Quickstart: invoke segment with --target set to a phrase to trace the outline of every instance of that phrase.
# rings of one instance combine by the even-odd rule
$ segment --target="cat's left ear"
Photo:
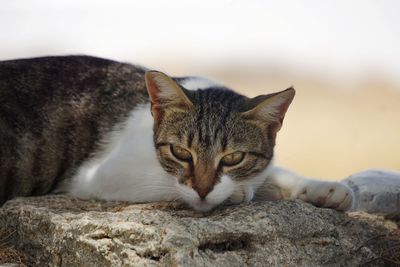
[[[159,122],[164,114],[169,111],[173,111],[186,110],[193,105],[186,94],[185,89],[180,87],[175,81],[165,74],[161,72],[155,71],[147,71],[145,74],[145,78],[147,90],[149,94],[151,105],[151,109],[155,122]]]
[[[264,122],[269,125],[271,125],[274,135],[281,128],[284,117],[287,110],[295,95],[295,90],[291,87],[283,91],[266,95],[261,95],[253,98],[249,100],[246,104],[246,111],[242,113],[245,118],[251,120],[255,120]]]

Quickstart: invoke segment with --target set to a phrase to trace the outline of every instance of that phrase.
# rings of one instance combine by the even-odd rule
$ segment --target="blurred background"
[[[224,0],[181,1],[173,0],[110,1],[102,0],[91,1],[73,0],[15,0],[2,2],[0,8],[0,60],[47,55],[86,54],[139,64],[177,76],[192,75],[205,76],[218,81],[248,96],[273,92],[293,85],[297,90],[297,95],[288,112],[277,142],[276,162],[301,174],[326,179],[340,179],[359,171],[370,168],[400,169],[400,1],[344,0],[329,1],[309,0],[298,1]]]

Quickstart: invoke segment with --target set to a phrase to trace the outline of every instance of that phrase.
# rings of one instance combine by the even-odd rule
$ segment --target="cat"
[[[65,193],[78,198],[129,201],[136,203],[181,200],[197,211],[206,212],[224,202],[247,203],[255,199],[270,200],[299,198],[320,207],[347,210],[353,206],[354,195],[351,189],[342,183],[310,180],[273,165],[274,148],[277,133],[280,129],[287,110],[295,95],[294,88],[251,98],[241,95],[222,85],[199,77],[172,78],[161,72],[148,70],[142,67],[89,56],[56,56],[5,61],[0,62],[0,205],[16,196],[43,195],[52,192]]]

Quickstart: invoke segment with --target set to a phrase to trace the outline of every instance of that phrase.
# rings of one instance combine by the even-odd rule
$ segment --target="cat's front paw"
[[[329,182],[313,181],[306,184],[298,193],[297,198],[301,199],[314,205],[318,207],[330,208],[343,211],[348,210],[352,208],[355,200],[354,193],[349,187],[341,183],[337,182]]]
[[[253,187],[249,186],[243,186],[238,189],[228,198],[227,202],[233,204],[241,204],[239,203],[249,204],[252,200],[254,196],[254,191]]]

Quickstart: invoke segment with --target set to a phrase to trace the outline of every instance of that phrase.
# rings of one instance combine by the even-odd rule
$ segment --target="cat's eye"
[[[187,150],[179,146],[175,145],[170,145],[170,149],[173,156],[179,160],[185,161],[189,161],[193,158],[192,157],[191,153]]]
[[[237,151],[239,152],[236,152],[229,154],[225,156],[221,159],[221,163],[226,166],[233,166],[238,164],[243,160],[245,153],[241,152]]]

